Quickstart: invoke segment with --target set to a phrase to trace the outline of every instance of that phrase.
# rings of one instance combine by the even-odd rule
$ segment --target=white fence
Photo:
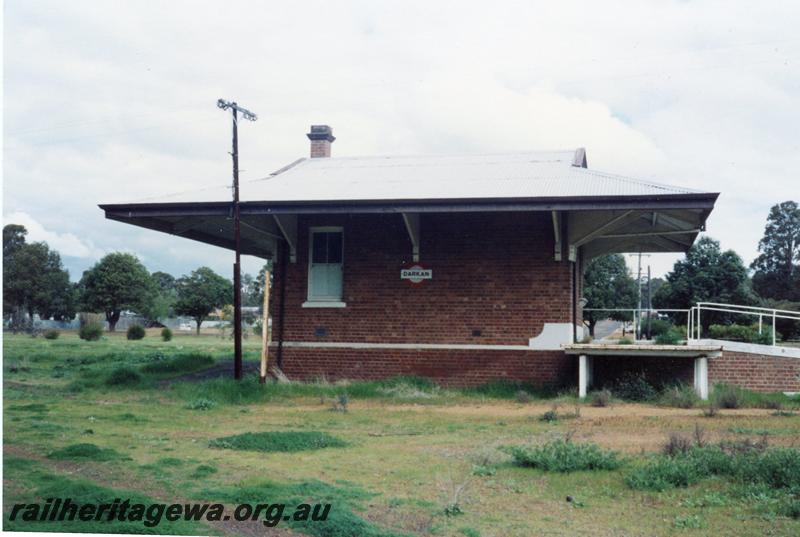
[[[762,333],[764,321],[771,323],[772,333],[772,346],[776,346],[776,319],[786,319],[796,321],[800,321],[800,312],[787,310],[774,309],[759,307],[726,304],[706,302],[698,302],[696,306],[689,309],[689,321],[687,324],[687,339],[702,339],[702,331],[701,316],[703,311],[711,312],[710,311],[744,315],[757,316],[759,325],[759,334]]]

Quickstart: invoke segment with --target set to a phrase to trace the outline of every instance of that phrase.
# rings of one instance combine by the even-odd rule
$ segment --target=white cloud
[[[62,256],[85,258],[93,260],[100,258],[106,253],[102,250],[94,246],[91,241],[83,240],[71,233],[48,230],[30,215],[24,212],[18,211],[4,216],[4,225],[15,224],[24,226],[28,232],[26,238],[26,242],[35,242],[44,241],[53,249],[57,250]]]
[[[95,204],[106,201],[131,200],[227,182],[230,174],[230,120],[213,105],[218,97],[236,100],[259,114],[259,122],[241,127],[242,179],[259,177],[307,153],[306,130],[311,123],[330,123],[336,135],[334,155],[481,152],[586,146],[591,168],[723,193],[709,221],[709,234],[751,261],[770,205],[797,196],[795,172],[800,166],[796,126],[800,120],[797,24],[800,14],[797,2],[756,3],[741,1],[662,2],[637,0],[602,2],[426,2],[378,3],[365,1],[281,3],[230,1],[223,10],[215,3],[142,1],[133,3],[77,0],[10,2],[5,5],[4,211],[23,213],[63,238],[72,252],[134,250],[151,268],[184,273],[203,263],[228,272],[230,256],[222,250],[105,220]],[[675,257],[655,256],[649,259],[661,274]]]

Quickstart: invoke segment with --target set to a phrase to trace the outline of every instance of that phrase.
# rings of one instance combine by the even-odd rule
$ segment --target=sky
[[[334,156],[509,152],[586,147],[590,168],[722,194],[708,222],[707,234],[752,262],[771,205],[800,197],[800,97],[800,6],[797,2],[693,1],[524,2],[306,1],[301,2],[71,1],[5,0],[3,11],[3,222],[25,224],[31,240],[44,240],[60,252],[73,280],[112,250],[136,253],[149,270],[182,275],[204,264],[230,276],[232,252],[105,219],[97,203],[123,202],[230,182],[230,116],[215,107],[218,97],[236,101],[258,114],[258,122],[240,125],[241,179],[261,177],[308,153],[306,133],[311,124],[330,124],[335,133]],[[668,272],[679,255],[657,254],[642,259],[656,277]],[[244,257],[243,270],[255,274],[261,261]]]

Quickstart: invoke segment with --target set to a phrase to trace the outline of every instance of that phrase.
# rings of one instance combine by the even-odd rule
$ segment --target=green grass
[[[28,491],[13,498],[13,503],[25,503],[42,502],[47,498],[69,498],[74,504],[111,504],[116,499],[128,499],[133,504],[142,504],[148,506],[159,501],[135,491],[101,486],[83,479],[76,479],[52,473],[37,464],[25,459],[6,457],[4,461],[4,478],[8,480],[23,481],[30,486]],[[3,531],[47,532],[108,533],[186,535],[209,534],[212,529],[198,522],[181,521],[169,522],[163,519],[159,525],[152,524],[153,518],[148,520],[146,515],[142,521],[90,521],[70,520],[46,522],[23,520],[23,513],[19,511],[14,521],[10,520],[11,509],[8,503],[4,515]]]
[[[86,459],[94,461],[101,461],[116,460],[126,458],[114,450],[106,448],[102,448],[90,443],[83,443],[70,445],[60,449],[55,450],[48,454],[48,458],[60,460],[79,460]]]
[[[616,452],[604,450],[592,443],[574,443],[563,440],[558,440],[539,446],[510,446],[505,449],[511,455],[515,464],[520,466],[534,468],[549,472],[573,472],[587,470],[614,470],[622,466],[622,460]]]
[[[272,503],[283,503],[289,506],[303,504],[332,504],[326,522],[285,521],[287,525],[296,531],[317,537],[400,537],[406,534],[381,527],[359,516],[355,511],[362,509],[362,503],[370,499],[373,495],[349,483],[341,482],[335,486],[316,480],[282,483],[268,481],[234,487],[214,489],[205,489],[200,492],[201,496],[211,498],[215,501],[230,503],[263,503],[266,497]]]
[[[311,431],[272,431],[274,432],[246,433],[215,439],[210,442],[209,446],[215,448],[253,451],[270,452],[292,452],[314,450],[332,447],[346,447],[348,444],[340,439],[323,432]]]
[[[163,343],[153,330],[141,341],[127,341],[124,334],[104,335],[100,341],[84,342],[67,330],[56,340],[9,335],[4,338],[4,438],[6,453],[17,454],[4,462],[4,491],[6,514],[13,503],[47,499],[38,495],[73,491],[44,489],[46,476],[89,485],[95,493],[134,494],[169,502],[232,501],[242,493],[255,503],[293,498],[333,503],[332,525],[324,529],[298,526],[293,531],[315,535],[366,534],[460,535],[625,534],[671,535],[681,531],[720,535],[800,534],[796,485],[774,488],[769,484],[792,483],[790,459],[753,461],[754,475],[698,472],[688,487],[668,485],[663,493],[629,488],[624,478],[660,458],[642,454],[658,449],[667,433],[689,434],[700,421],[710,438],[743,443],[766,431],[778,450],[800,437],[800,419],[775,416],[773,398],[787,411],[797,406],[798,398],[744,393],[744,405],[765,408],[745,413],[723,411],[716,420],[702,420],[699,410],[677,411],[616,401],[608,408],[590,408],[573,397],[519,383],[495,382],[469,389],[438,386],[424,378],[404,377],[368,382],[321,382],[259,385],[254,376],[241,383],[226,379],[202,382],[158,382],[187,372],[184,366],[166,366],[171,372],[144,372],[149,364],[174,364],[182,355],[208,355],[217,363],[232,356],[232,340],[176,333],[172,341]],[[567,436],[577,445],[595,441],[601,451],[621,450],[618,460],[625,463],[614,470],[547,471],[559,465],[543,462],[539,469],[517,465],[498,445],[545,445]],[[346,443],[348,448],[278,451],[209,449],[209,441],[261,431],[324,432]],[[581,418],[544,423],[536,419],[556,402],[567,411],[580,404]],[[128,368],[141,375],[141,382],[128,387],[110,386],[104,382],[118,368]],[[161,524],[159,532],[195,534],[223,531],[215,527],[180,528]],[[258,360],[260,339],[244,340],[245,360]],[[348,412],[329,411],[341,395],[348,398]],[[453,500],[453,489],[467,482],[460,499]],[[457,503],[459,516],[445,516],[445,509]],[[209,411],[200,412],[200,400],[214,402]],[[47,454],[64,450],[63,458],[47,458]],[[583,467],[585,461],[577,458],[569,467]],[[32,530],[59,530],[49,524]],[[141,534],[142,524],[126,530]],[[67,449],[91,442],[92,448]],[[703,527],[691,529],[696,519]]]
[[[214,364],[214,360],[210,355],[197,353],[191,353],[189,354],[180,354],[170,358],[163,358],[144,365],[140,370],[144,373],[160,375],[166,374],[187,373],[210,367]]]

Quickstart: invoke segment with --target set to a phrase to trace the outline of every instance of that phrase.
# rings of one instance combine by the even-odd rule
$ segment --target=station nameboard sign
[[[411,266],[401,269],[400,276],[401,280],[406,280],[413,284],[419,284],[426,280],[432,280],[432,269],[427,269],[417,264]]]

